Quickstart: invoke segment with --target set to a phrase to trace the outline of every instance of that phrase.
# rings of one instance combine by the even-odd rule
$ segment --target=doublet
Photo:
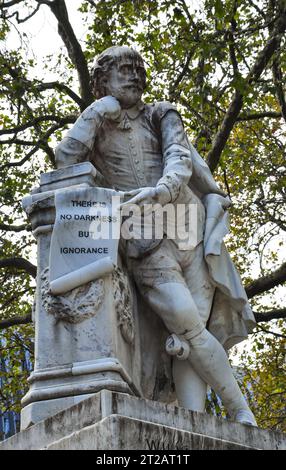
[[[145,105],[141,102],[137,107],[127,110],[123,110],[118,121],[104,120],[97,134],[92,152],[91,159],[95,166],[100,169],[110,185],[116,189],[124,191],[148,186],[155,187],[163,175],[164,169],[163,147],[178,146],[172,151],[177,151],[182,158],[188,153],[188,146],[185,137],[182,133],[176,135],[176,129],[170,127],[169,131],[173,134],[168,136],[168,142],[164,143],[161,135],[160,122],[167,112],[174,109],[172,105],[164,103],[155,106]],[[190,171],[186,162],[185,167]]]
[[[164,185],[168,188],[170,195],[170,200],[174,205],[185,204],[187,216],[190,204],[195,204],[197,208],[197,232],[196,239],[198,245],[203,239],[205,212],[204,207],[200,199],[188,186],[192,171],[192,160],[189,144],[185,134],[181,118],[175,107],[169,102],[159,102],[152,105],[145,104],[140,101],[133,108],[122,110],[118,119],[114,120],[104,118],[91,107],[87,108],[58,147],[56,154],[63,153],[63,160],[67,154],[71,157],[72,152],[76,155],[77,161],[90,160],[103,175],[109,187],[122,191],[146,187],[155,187],[159,185]],[[143,252],[158,244],[140,240]],[[134,244],[139,246],[139,242]]]

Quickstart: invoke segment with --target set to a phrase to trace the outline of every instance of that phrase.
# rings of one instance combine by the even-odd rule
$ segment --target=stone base
[[[86,395],[82,395],[60,398],[48,400],[44,400],[32,403],[24,407],[21,412],[21,431],[32,426],[34,424],[44,420],[48,417],[79,403],[80,401],[85,400],[93,394],[88,394]]]
[[[115,390],[120,392],[134,394],[140,396],[139,392],[135,387],[122,365],[114,358],[105,358],[92,361],[84,361],[66,366],[56,367],[37,371],[32,373],[28,380],[30,384],[30,389],[21,401],[24,406],[21,412],[21,431],[31,426],[85,399],[102,389]]]
[[[267,450],[286,450],[286,438],[283,434],[276,432],[271,432],[236,423],[218,419],[210,415],[193,412],[180,408],[130,396],[126,394],[104,390],[47,419],[36,424],[12,437],[0,444],[0,450],[34,450],[38,449],[59,450],[175,450]]]

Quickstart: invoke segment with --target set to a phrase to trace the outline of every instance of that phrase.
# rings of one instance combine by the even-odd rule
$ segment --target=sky
[[[43,56],[57,51],[61,45],[62,42],[57,32],[57,21],[47,5],[41,5],[39,11],[30,19],[26,22],[16,25],[19,32],[28,34],[30,45],[36,56]],[[86,32],[82,22],[80,21],[81,13],[77,11],[81,4],[81,0],[67,0],[69,16],[70,21],[79,39],[83,38],[85,33]],[[17,32],[15,28],[12,28],[10,41],[18,41],[19,46],[20,44]],[[20,18],[25,16],[26,8],[20,7],[16,10],[18,10]],[[33,0],[29,0],[33,4]]]
[[[47,55],[56,56],[64,45],[57,31],[57,21],[47,5],[41,5],[39,11],[30,19],[26,22],[19,24],[15,27],[15,21],[13,21],[14,26],[11,26],[11,31],[2,47],[10,49],[20,48],[24,46],[28,49],[30,56],[37,58],[38,66],[35,70],[35,77],[40,78],[43,74],[41,65]],[[81,13],[77,10],[81,4],[81,0],[66,0],[69,14],[69,18],[78,39],[83,40],[87,32],[87,28],[81,20]],[[28,11],[22,7],[18,8],[20,18],[24,18]],[[55,78],[50,71],[49,77],[45,76],[46,81]],[[23,41],[23,33],[27,36]],[[34,0],[30,0],[32,5]]]

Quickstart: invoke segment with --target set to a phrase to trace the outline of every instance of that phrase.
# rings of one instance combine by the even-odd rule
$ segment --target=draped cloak
[[[204,254],[211,279],[216,287],[211,314],[208,323],[208,329],[223,345],[227,350],[237,343],[247,338],[248,335],[256,325],[255,319],[250,306],[238,272],[233,263],[227,250],[223,240],[224,236],[229,232],[228,221],[228,214],[227,209],[230,205],[230,201],[219,188],[214,179],[208,166],[198,153],[191,143],[189,142],[191,153],[193,171],[189,184],[190,188],[198,192],[206,209],[206,217],[204,237]]]

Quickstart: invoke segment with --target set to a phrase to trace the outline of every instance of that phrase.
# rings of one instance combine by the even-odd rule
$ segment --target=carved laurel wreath
[[[114,298],[115,307],[117,315],[117,319],[120,330],[123,337],[128,344],[133,344],[135,332],[134,322],[131,299],[131,294],[127,277],[120,268],[116,268],[112,275]]]
[[[102,304],[104,296],[104,283],[102,279],[95,280],[71,290],[65,294],[55,296],[50,293],[49,278],[49,268],[46,268],[41,275],[41,289],[43,305],[48,314],[53,315],[57,321],[62,320],[75,324],[83,321],[88,318],[94,316]]]
[[[75,324],[79,323],[95,315],[102,305],[105,293],[104,288],[104,279],[98,279],[90,282],[71,290],[65,294],[56,296],[51,294],[49,282],[49,269],[48,267],[41,272],[41,290],[43,306],[48,314],[52,314],[57,321],[64,321]],[[113,291],[114,303],[117,316],[117,321],[122,335],[127,343],[133,344],[134,340],[134,323],[131,299],[131,295],[127,276],[117,267],[112,275]]]

